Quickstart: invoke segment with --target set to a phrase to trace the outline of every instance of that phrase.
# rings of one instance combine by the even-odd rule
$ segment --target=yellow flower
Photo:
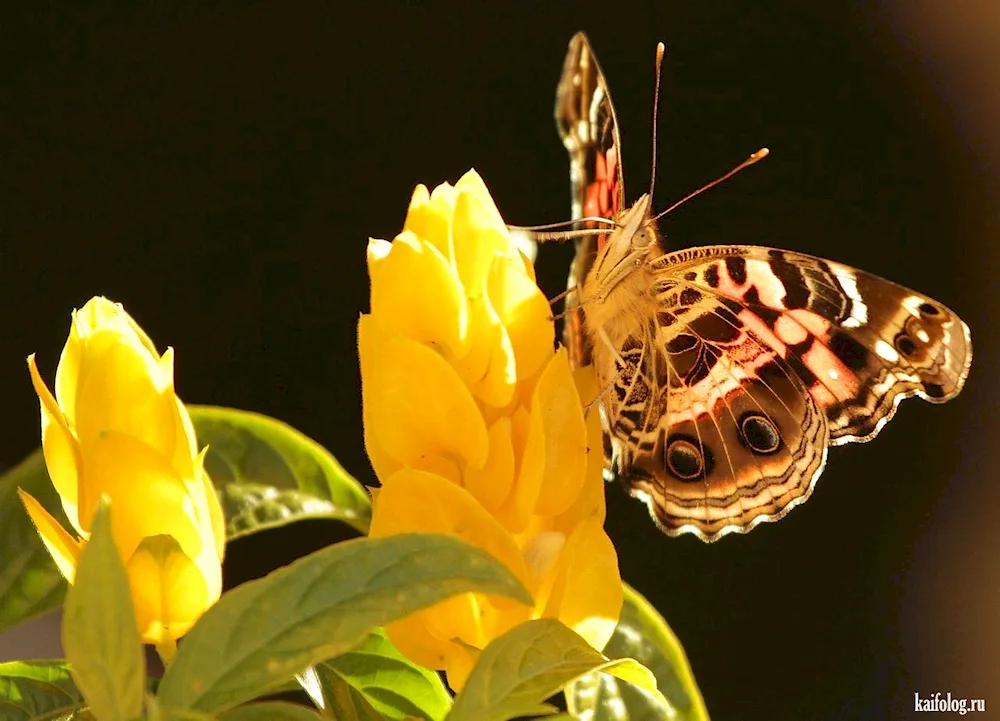
[[[89,534],[94,511],[102,495],[110,497],[113,536],[127,570],[139,629],[144,641],[168,650],[220,596],[224,533],[221,507],[202,464],[189,414],[174,390],[172,348],[160,357],[150,339],[121,306],[97,296],[73,314],[70,333],[57,368],[54,397],[38,373],[33,354],[28,360],[31,379],[40,400],[43,450],[47,468],[73,529],[64,529],[33,497],[21,490],[21,498],[42,539],[63,575],[72,584],[80,552]]]
[[[554,327],[548,302],[535,283],[532,265],[517,249],[481,178],[472,170],[453,187],[444,183],[431,194],[421,184],[414,192],[403,230],[392,243],[372,238],[368,251],[372,312],[359,318],[359,344],[366,449],[382,486],[375,494],[371,536],[421,532],[449,534],[481,547],[505,564],[533,594],[534,607],[474,594],[456,597],[388,626],[388,634],[404,654],[423,666],[446,671],[451,688],[460,690],[480,651],[493,639],[520,623],[539,617],[557,618],[602,650],[618,621],[623,596],[615,550],[603,527],[605,515],[599,418],[596,412],[584,417],[581,398],[592,400],[598,392],[592,370],[572,373],[565,349],[554,350]]]

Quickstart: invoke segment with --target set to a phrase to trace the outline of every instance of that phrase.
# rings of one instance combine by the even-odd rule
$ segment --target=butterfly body
[[[708,541],[778,519],[809,497],[824,467],[829,446],[873,438],[894,413],[900,400],[915,395],[935,403],[951,399],[962,389],[972,359],[969,329],[952,311],[928,297],[848,266],[799,253],[754,246],[709,246],[666,253],[656,227],[648,195],[625,207],[618,128],[607,85],[584,35],[578,34],[571,43],[557,97],[557,123],[570,156],[575,218],[601,216],[616,221],[613,231],[580,239],[571,271],[564,340],[577,365],[593,364],[599,381],[607,470],[620,479],[631,494],[645,501],[661,529],[672,536],[688,532]]]

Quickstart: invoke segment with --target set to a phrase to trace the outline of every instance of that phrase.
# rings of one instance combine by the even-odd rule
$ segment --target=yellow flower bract
[[[403,230],[393,242],[371,239],[368,252],[372,313],[361,316],[358,329],[366,448],[382,487],[376,491],[371,536],[423,531],[451,535],[485,549],[512,571],[533,594],[534,607],[476,594],[463,594],[387,626],[389,635],[402,652],[424,667],[446,670],[451,687],[460,690],[480,651],[493,639],[521,623],[539,617],[557,618],[602,650],[620,617],[622,594],[616,552],[604,529],[601,435],[597,412],[584,416],[581,398],[592,401],[598,393],[591,369],[572,372],[565,349],[554,350],[555,331],[548,302],[536,284],[532,266],[515,245],[481,178],[471,170],[454,187],[444,183],[431,193],[421,184],[414,192]]]
[[[188,631],[201,614],[221,596],[221,567],[225,539],[221,507],[203,465],[188,412],[174,391],[172,350],[160,355],[148,337],[121,306],[97,296],[73,314],[71,330],[57,368],[54,396],[41,378],[32,355],[28,360],[31,379],[40,400],[45,464],[73,529],[65,529],[33,497],[21,490],[22,501],[61,572],[72,584],[79,556],[89,534],[94,511],[102,495],[111,499],[112,534],[127,570],[140,633],[145,642],[167,647]]]

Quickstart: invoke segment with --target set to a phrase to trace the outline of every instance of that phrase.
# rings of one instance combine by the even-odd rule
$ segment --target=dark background
[[[530,224],[565,220],[569,212],[567,161],[551,119],[555,87],[570,36],[587,31],[612,87],[623,129],[629,200],[648,187],[654,43],[666,42],[656,207],[661,208],[766,145],[772,157],[668,217],[662,225],[673,247],[722,242],[772,245],[837,259],[920,289],[957,310],[972,327],[977,355],[965,394],[944,407],[909,401],[875,443],[835,450],[813,499],[781,522],[714,544],[660,536],[637,503],[610,487],[608,529],[619,549],[623,577],[653,600],[684,643],[711,714],[720,720],[910,718],[914,694],[985,698],[988,710],[1000,705],[1000,500],[996,472],[998,336],[994,313],[1000,234],[1000,61],[1000,13],[995,2],[891,0],[846,3],[712,2],[696,3],[553,3],[485,9],[433,2],[368,3],[366,11],[256,3],[226,10],[138,2],[128,9],[7,7],[0,18],[0,351],[0,395],[5,409],[0,464],[11,465],[38,445],[38,411],[23,359],[36,351],[43,376],[52,379],[72,309],[99,293],[124,304],[158,344],[177,349],[176,385],[186,401],[250,408],[285,420],[327,446],[359,479],[374,480],[363,450],[355,335],[358,314],[367,309],[366,239],[397,234],[414,184],[453,181],[472,165],[483,175],[508,223]],[[226,569],[231,582],[259,574],[344,533],[332,524],[310,523],[231,546]],[[540,281],[550,297],[562,289],[571,248],[545,247],[539,262]]]

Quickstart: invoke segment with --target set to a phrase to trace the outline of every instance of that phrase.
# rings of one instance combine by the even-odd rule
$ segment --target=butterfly
[[[592,233],[578,239],[569,277],[563,340],[576,367],[593,364],[600,384],[599,408],[603,427],[607,480],[618,477],[630,494],[644,501],[661,530],[672,536],[691,533],[705,541],[749,531],[762,522],[778,520],[809,498],[825,465],[828,447],[875,438],[904,398],[917,396],[934,403],[947,402],[961,391],[971,366],[971,332],[953,311],[929,297],[849,266],[796,252],[742,245],[696,247],[670,253],[658,232],[647,194],[630,207],[625,204],[619,129],[607,83],[584,33],[572,38],[557,91],[556,121],[570,158],[573,218],[603,218],[614,222],[606,226],[583,220]]]

